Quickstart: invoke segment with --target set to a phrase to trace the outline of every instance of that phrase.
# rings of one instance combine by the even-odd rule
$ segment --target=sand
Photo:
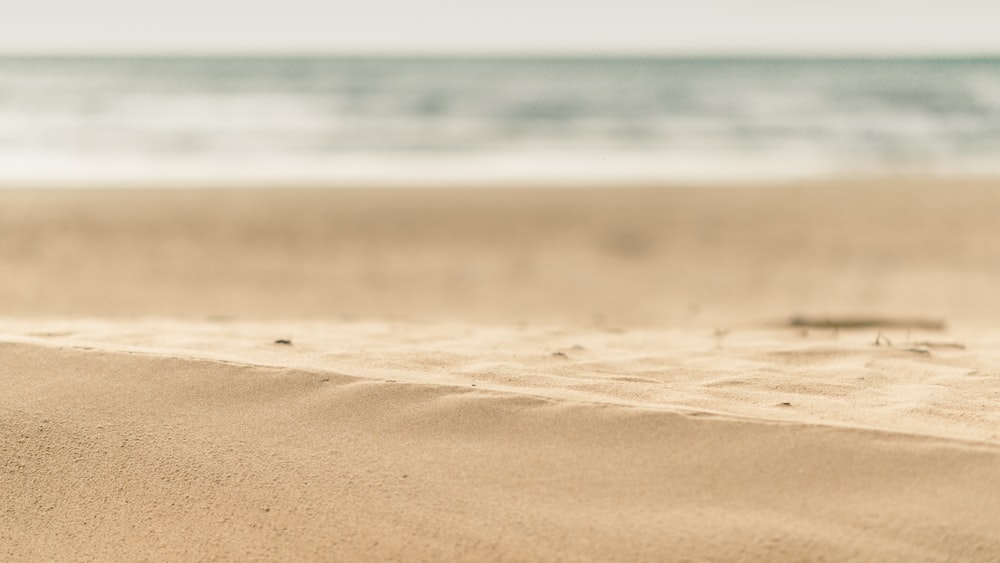
[[[0,560],[788,560],[937,561],[1000,560],[1000,238],[995,235],[1000,183],[899,180],[763,187],[532,189],[0,191]],[[795,316],[819,326],[792,326]]]

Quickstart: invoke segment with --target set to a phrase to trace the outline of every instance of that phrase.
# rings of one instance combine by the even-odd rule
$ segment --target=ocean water
[[[210,185],[315,185],[544,182],[601,183],[620,181],[687,182],[746,181],[882,174],[1000,175],[1000,59],[811,60],[807,59],[525,59],[233,58],[6,58],[0,58],[0,186],[201,184]]]

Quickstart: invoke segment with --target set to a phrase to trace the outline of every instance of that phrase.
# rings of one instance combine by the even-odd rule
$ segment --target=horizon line
[[[424,51],[402,50],[238,50],[107,50],[0,50],[0,58],[77,58],[228,59],[465,59],[473,60],[494,59],[581,59],[615,60],[630,59],[726,60],[949,60],[1000,59],[1000,50],[936,51],[910,52],[848,51],[817,51],[795,52],[762,50],[758,51],[737,50],[733,51],[713,50],[644,50],[613,52],[605,51],[544,51],[488,51],[428,50]]]

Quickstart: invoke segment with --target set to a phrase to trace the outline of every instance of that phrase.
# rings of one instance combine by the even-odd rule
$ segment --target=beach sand
[[[729,560],[994,561],[1000,559],[1000,243],[997,234],[1000,182],[900,180],[765,187],[301,190],[0,190],[0,559],[7,560]]]

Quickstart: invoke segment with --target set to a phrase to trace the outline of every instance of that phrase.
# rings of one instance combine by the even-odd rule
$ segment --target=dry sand
[[[3,191],[0,200],[0,560],[816,560],[1000,560],[1000,293],[999,184],[898,181],[892,183],[691,189]],[[867,326],[851,329],[789,327],[797,313],[817,319],[943,320],[946,327]]]

